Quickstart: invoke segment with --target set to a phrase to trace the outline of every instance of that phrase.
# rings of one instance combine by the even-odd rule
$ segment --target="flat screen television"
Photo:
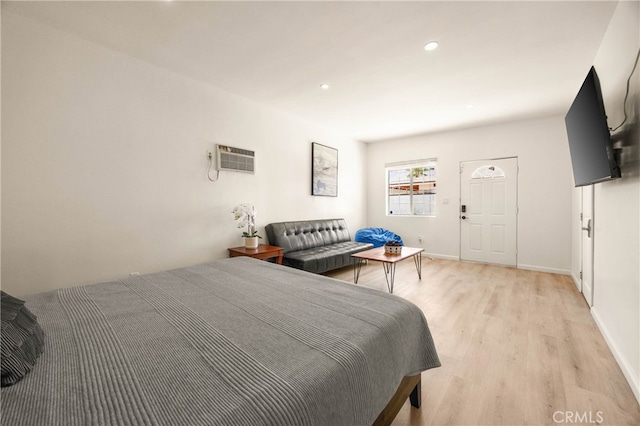
[[[578,187],[615,179],[621,177],[621,172],[616,160],[607,121],[602,94],[598,77],[594,67],[591,68],[565,118],[573,171],[575,186]]]

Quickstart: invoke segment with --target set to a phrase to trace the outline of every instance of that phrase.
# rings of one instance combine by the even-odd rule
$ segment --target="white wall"
[[[2,162],[1,158],[2,144],[1,145],[2,137],[0,130],[0,189],[1,187],[1,166]],[[0,191],[0,224],[1,222],[1,213],[2,209],[1,207],[2,203],[1,190]],[[0,225],[0,255],[2,250],[1,227]],[[0,35],[2,31],[1,17],[2,15],[1,7],[0,8]],[[0,289],[2,288],[2,276],[0,272]],[[2,129],[2,123],[1,112],[0,115],[0,129]],[[2,57],[2,53],[1,42],[0,45],[0,58]],[[2,68],[0,65],[0,82],[2,78],[1,68]],[[2,92],[0,84],[0,100]],[[0,270],[1,272],[1,254],[0,256]],[[1,110],[1,101],[0,103],[0,112]]]
[[[595,185],[594,210],[594,304],[591,312],[620,365],[636,396],[640,402],[640,109],[640,74],[637,68],[631,79],[630,94],[626,105],[629,118],[626,124],[611,135],[618,146],[622,147],[622,179]],[[610,128],[618,126],[624,119],[623,107],[627,82],[640,47],[640,2],[619,2],[594,62],[599,77]],[[574,241],[580,239],[579,226],[574,223]],[[579,204],[576,202],[573,217],[576,222],[579,216]],[[579,265],[579,258],[572,263]]]
[[[55,288],[119,278],[134,272],[144,273],[227,257],[226,248],[243,243],[230,211],[239,202],[251,202],[257,206],[259,231],[264,235],[264,224],[275,221],[319,218],[344,217],[353,231],[365,225],[365,145],[317,126],[284,115],[251,102],[13,14],[2,13],[2,290],[18,295]],[[339,197],[311,197],[311,141],[319,142],[339,149]],[[214,184],[207,179],[207,151],[212,151],[216,142],[256,151],[257,171],[255,175],[223,172]]]
[[[518,266],[522,268],[563,273],[569,273],[571,266],[571,232],[570,227],[572,176],[563,117],[549,117],[444,133],[419,136],[370,144],[367,151],[368,175],[368,226],[384,227],[401,235],[407,245],[424,247],[430,256],[459,259],[459,204],[460,190],[459,163],[465,161],[509,157],[518,157],[519,168],[518,189],[519,206],[518,225]],[[432,157],[438,158],[437,197],[437,217],[392,217],[385,214],[385,164],[395,162]],[[417,240],[418,235],[423,237],[422,244]]]

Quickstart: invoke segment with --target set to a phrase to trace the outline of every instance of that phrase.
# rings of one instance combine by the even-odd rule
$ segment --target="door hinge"
[[[579,279],[582,280],[583,278],[583,273],[581,270],[579,273]]]
[[[583,218],[583,213],[580,213],[580,219],[582,222]]]

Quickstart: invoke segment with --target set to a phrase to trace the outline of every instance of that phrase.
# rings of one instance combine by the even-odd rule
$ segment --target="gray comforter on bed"
[[[27,306],[37,317],[46,335],[44,351],[32,372],[14,386],[2,388],[2,425],[216,425],[370,425],[387,403],[403,378],[440,365],[425,317],[416,306],[396,296],[250,258],[234,258],[112,282],[57,290],[25,297]]]

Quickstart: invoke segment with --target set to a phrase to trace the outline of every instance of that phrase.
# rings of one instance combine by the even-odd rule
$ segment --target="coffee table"
[[[401,252],[397,254],[386,254],[384,246],[356,253],[351,256],[354,258],[354,283],[357,283],[363,262],[370,260],[383,262],[382,263],[389,292],[393,293],[395,275],[396,263],[411,257],[414,259],[419,279],[421,279],[422,253],[425,249],[421,248],[415,248],[403,246]]]

